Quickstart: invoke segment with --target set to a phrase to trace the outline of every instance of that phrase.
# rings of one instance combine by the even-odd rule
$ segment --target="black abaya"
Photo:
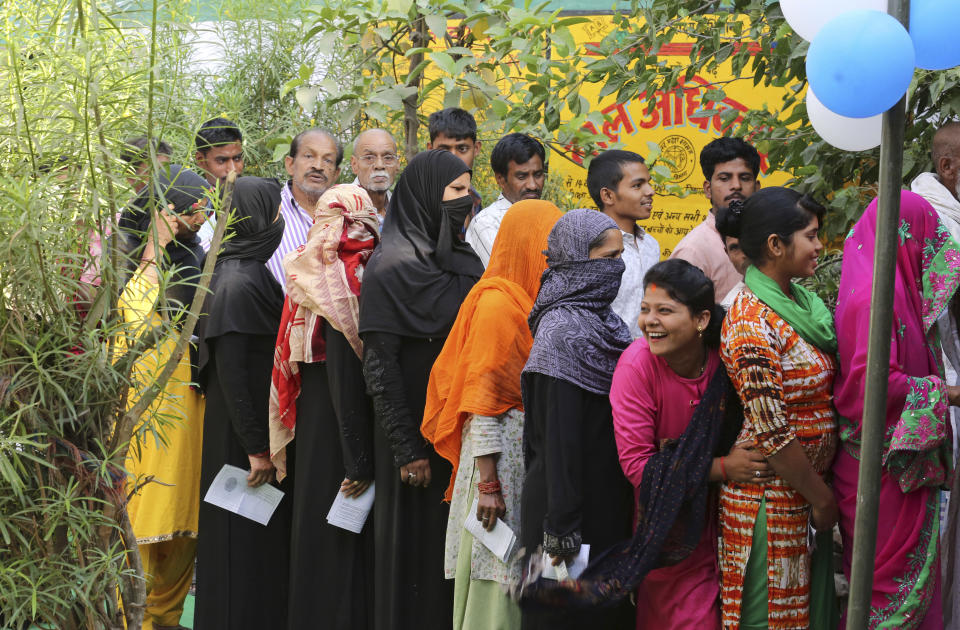
[[[363,336],[365,346],[364,369],[369,390],[374,399],[378,420],[375,432],[375,451],[377,496],[374,506],[374,527],[377,555],[375,563],[375,627],[379,630],[440,630],[452,627],[453,581],[444,579],[444,549],[449,505],[443,501],[446,484],[452,473],[451,465],[436,453],[419,433],[430,370],[443,345],[443,339],[421,339],[384,333],[369,333]],[[432,481],[428,488],[414,487],[400,482],[399,466],[426,457],[430,462]]]
[[[620,467],[615,441],[611,408],[608,397],[592,393],[561,379],[531,372],[523,374],[524,398],[526,405],[524,435],[526,474],[523,490],[521,535],[523,548],[534,551],[544,543],[544,531],[562,541],[580,540],[591,545],[590,556],[595,557],[617,543],[631,536],[633,492]],[[590,630],[627,629],[635,627],[635,614],[628,602],[621,602],[613,607],[582,611],[566,610],[550,613],[524,610],[522,620],[523,630],[550,629]]]
[[[293,496],[293,522],[291,538],[290,591],[288,618],[288,629],[321,628],[333,630],[364,630],[373,627],[374,576],[374,519],[372,514],[359,535],[328,524],[325,519],[345,477],[355,480],[373,479],[372,435],[373,425],[372,407],[366,394],[361,363],[343,334],[325,325],[326,363],[300,364],[301,392],[297,402],[296,448],[298,453],[297,481]]]
[[[200,630],[257,630],[286,627],[286,618],[292,476],[277,486],[286,493],[266,526],[205,502],[200,505],[195,629]],[[209,357],[204,373],[206,389],[201,480],[201,496],[205,495],[211,483],[224,464],[230,464],[246,470],[250,468],[248,453],[266,449],[266,423],[275,341],[273,336],[226,333],[208,342]],[[249,422],[261,417],[264,422]],[[240,411],[247,406],[252,413]]]

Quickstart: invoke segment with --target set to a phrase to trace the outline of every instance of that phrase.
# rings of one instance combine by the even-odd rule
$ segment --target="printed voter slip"
[[[247,485],[248,471],[226,464],[218,473],[203,500],[266,526],[285,493],[268,483],[255,488]]]
[[[367,490],[357,497],[348,498],[342,492],[338,492],[327,516],[328,524],[359,534],[362,530],[372,508],[375,497],[375,483],[371,483]]]
[[[502,520],[498,518],[493,529],[489,531],[483,528],[482,523],[476,517],[478,506],[478,498],[475,498],[471,509],[468,513],[464,523],[464,528],[504,563],[510,558],[516,545],[516,535]]]
[[[553,566],[551,556],[545,552],[543,554],[543,567],[542,577],[546,579],[550,579],[562,581],[570,579],[574,580],[578,579],[587,566],[589,561],[589,555],[590,545],[585,543],[580,546],[579,554],[569,566],[564,561],[557,566]]]

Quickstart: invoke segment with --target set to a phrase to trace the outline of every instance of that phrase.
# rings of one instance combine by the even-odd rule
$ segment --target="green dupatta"
[[[775,281],[751,265],[747,270],[745,276],[745,284],[755,295],[794,328],[803,339],[825,352],[835,354],[837,350],[837,340],[832,314],[821,299],[814,293],[795,283],[791,283],[792,299],[786,295]]]

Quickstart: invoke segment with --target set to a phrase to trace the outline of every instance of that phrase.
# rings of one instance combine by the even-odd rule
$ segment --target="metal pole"
[[[884,114],[880,158],[879,202],[870,320],[857,498],[847,622],[847,630],[862,630],[868,627],[873,579],[880,489],[882,448],[885,430],[890,351],[901,188],[906,96]],[[888,0],[888,12],[908,28],[909,22],[909,0]]]

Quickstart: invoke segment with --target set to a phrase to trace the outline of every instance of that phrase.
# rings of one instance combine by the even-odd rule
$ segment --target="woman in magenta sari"
[[[902,191],[887,408],[877,543],[869,628],[931,629],[942,627],[939,549],[939,492],[951,474],[948,406],[960,403],[960,388],[945,386],[936,320],[953,298],[960,281],[960,249],[927,201],[915,194]],[[841,515],[840,523],[844,549],[844,570],[849,578],[854,525],[872,276],[877,219],[877,200],[873,200],[846,240],[836,317],[840,373],[835,384],[835,403],[840,416],[841,447],[834,464],[834,488]]]

